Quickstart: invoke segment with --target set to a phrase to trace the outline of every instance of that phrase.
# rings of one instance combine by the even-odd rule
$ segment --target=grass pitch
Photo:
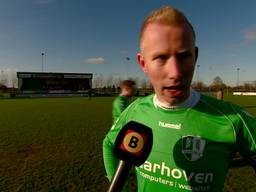
[[[97,98],[90,101],[86,98],[62,98],[60,99],[34,99],[0,100],[0,152],[1,156],[0,161],[0,191],[63,191],[103,191],[104,187],[106,188],[102,158],[102,140],[111,125],[111,106],[112,98]]]
[[[93,98],[90,100],[87,98],[69,98],[27,99],[6,99],[0,100],[0,192],[27,192],[42,191],[40,192],[87,191],[94,192],[106,191],[109,184],[105,176],[102,157],[102,140],[111,126],[112,122],[111,115],[113,98],[109,97],[103,98]],[[256,191],[256,178],[255,174],[250,167],[245,167],[231,169],[228,175],[225,186],[225,191],[238,191],[245,192]],[[256,116],[256,98],[252,97],[226,96],[225,99],[239,104]]]

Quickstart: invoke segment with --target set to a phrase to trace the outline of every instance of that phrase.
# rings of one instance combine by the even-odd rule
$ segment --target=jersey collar
[[[157,107],[161,108],[165,110],[171,110],[185,108],[191,108],[193,107],[199,102],[200,98],[200,94],[196,91],[191,88],[190,90],[190,94],[188,98],[183,102],[177,105],[170,105],[162,102],[158,100],[157,95],[156,97],[156,93],[154,96],[153,99],[154,106]]]

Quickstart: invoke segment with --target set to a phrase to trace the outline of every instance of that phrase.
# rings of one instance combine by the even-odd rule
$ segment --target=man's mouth
[[[163,90],[171,90],[169,91],[174,90],[172,91],[179,90],[184,90],[185,89],[185,85],[175,85],[171,86],[165,86],[164,85]]]
[[[186,90],[186,86],[184,85],[174,85],[170,86],[165,86],[163,87],[163,91],[167,93],[169,96],[169,93],[171,97],[182,97],[184,94],[184,90]]]

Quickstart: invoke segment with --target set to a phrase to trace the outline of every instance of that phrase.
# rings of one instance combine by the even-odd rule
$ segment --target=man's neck
[[[200,98],[200,94],[192,89],[191,88],[189,96],[186,100],[181,103],[177,104],[172,104],[167,102],[163,102],[158,99],[156,94],[154,97],[154,105],[163,109],[167,110],[183,108],[190,108],[197,104]]]
[[[122,94],[121,92],[120,96],[127,97],[129,97],[125,94]]]

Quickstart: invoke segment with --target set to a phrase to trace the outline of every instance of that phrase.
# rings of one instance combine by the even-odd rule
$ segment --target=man
[[[107,174],[109,179],[111,179],[116,169],[117,161],[113,155],[113,144],[118,133],[123,126],[131,120],[144,124],[152,129],[153,133],[153,145],[152,150],[148,158],[142,166],[136,168],[138,191],[145,191],[149,192],[159,191],[163,192],[168,191],[199,191],[218,192],[223,190],[225,176],[227,172],[234,153],[238,151],[254,165],[256,161],[256,123],[255,119],[238,106],[209,97],[200,94],[190,88],[190,87],[199,49],[195,45],[195,33],[192,26],[184,15],[176,9],[167,6],[155,11],[148,16],[142,25],[140,37],[140,53],[138,53],[137,58],[141,68],[149,78],[155,90],[155,94],[137,100],[126,109],[104,139],[103,148],[104,161]]]
[[[133,96],[135,88],[135,82],[131,80],[125,80],[121,82],[121,91],[120,95],[116,97],[113,103],[112,114],[113,118],[113,122],[115,122],[117,119],[128,105],[130,104],[130,97]]]

